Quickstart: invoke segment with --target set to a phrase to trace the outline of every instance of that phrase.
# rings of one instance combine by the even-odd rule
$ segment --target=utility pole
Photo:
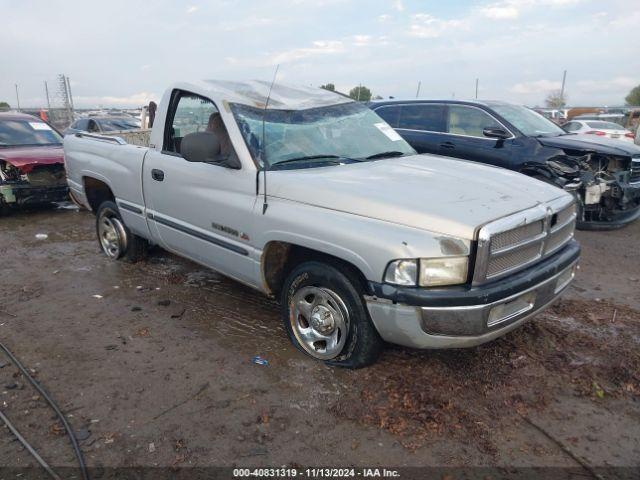
[[[16,82],[15,87],[16,94],[17,106],[17,110],[20,111],[19,93],[18,89],[18,85]]]
[[[560,100],[562,104],[561,107],[563,107],[565,106],[564,97],[565,86],[566,80],[566,76],[567,72],[568,71],[564,70],[563,75],[561,91],[560,96]]]
[[[47,103],[48,111],[49,109],[49,114],[51,114],[51,107],[49,93],[48,88],[47,81],[44,81],[45,91]]]
[[[421,81],[418,82],[418,83],[416,95],[416,100],[419,96],[421,85]]]
[[[358,103],[360,100],[360,96],[362,88],[362,84],[360,83],[358,87],[358,92],[357,99]]]
[[[72,111],[74,110],[74,106],[72,94],[70,84],[70,80],[68,76],[66,78],[66,82],[69,98]]]
[[[475,99],[478,99],[478,92],[479,82],[479,78],[476,78],[475,87]]]

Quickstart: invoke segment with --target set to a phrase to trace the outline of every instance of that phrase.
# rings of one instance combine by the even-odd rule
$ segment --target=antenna
[[[270,86],[265,104],[263,113],[262,130],[262,143],[261,154],[263,166],[264,178],[263,201],[263,215],[265,214],[268,207],[267,194],[267,174],[268,164],[266,158],[266,145],[265,141],[266,137],[265,132],[265,125],[267,110],[273,86],[276,80],[277,75],[279,68],[279,63],[276,67],[274,74],[273,79]]]

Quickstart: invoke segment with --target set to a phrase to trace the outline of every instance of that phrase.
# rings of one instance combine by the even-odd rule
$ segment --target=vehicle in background
[[[448,100],[387,100],[371,103],[370,107],[384,119],[419,152],[450,156],[489,164],[520,172],[562,188],[574,194],[578,201],[579,229],[606,229],[620,227],[640,217],[640,148],[627,142],[590,135],[571,134],[528,108],[503,102],[458,101]]]
[[[61,201],[68,199],[68,189],[66,181],[62,143],[62,136],[48,124],[36,117],[20,113],[0,113],[0,214],[6,213],[14,207],[29,205],[44,204]]]
[[[87,117],[81,118],[73,122],[68,128],[63,131],[64,135],[81,132],[94,133],[98,134],[134,130],[140,129],[140,122],[135,118],[128,116],[97,116],[95,117]]]
[[[568,110],[566,109],[558,110],[560,109],[540,108],[534,108],[534,112],[535,111],[546,118],[559,125],[566,123],[567,119]]]
[[[70,186],[76,197],[96,214],[96,231],[102,251],[111,259],[137,259],[149,242],[201,263],[280,300],[284,326],[293,344],[311,357],[341,366],[360,367],[374,362],[385,341],[418,348],[467,347],[487,342],[513,329],[555,300],[573,279],[580,249],[573,237],[576,218],[574,197],[559,189],[506,170],[429,155],[416,155],[416,151],[376,114],[359,102],[323,89],[257,82],[176,83],[166,91],[158,108],[148,148],[126,144],[121,138],[79,133],[64,138]]]
[[[584,114],[576,116],[571,120],[588,121],[586,120],[597,121],[604,121],[617,124],[624,128],[625,118],[625,114],[605,113],[601,113],[597,114]]]
[[[595,135],[604,138],[617,139],[634,143],[634,135],[631,131],[624,128],[620,125],[616,123],[598,120],[590,120],[574,119],[561,127],[568,133]]]

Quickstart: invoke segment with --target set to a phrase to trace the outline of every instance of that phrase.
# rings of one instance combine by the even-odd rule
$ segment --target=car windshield
[[[14,120],[0,120],[0,147],[15,146],[30,146],[53,145],[59,145],[63,142],[61,136],[56,132],[47,124],[35,118],[32,120]]]
[[[130,130],[139,129],[140,127],[134,119],[122,118],[110,118],[108,119],[101,119],[97,120],[100,125],[102,131],[113,131]]]
[[[625,130],[623,129],[625,128],[618,124],[612,122],[596,121],[584,122],[591,128],[601,129],[616,130]]]
[[[516,105],[510,105],[492,105],[492,109],[517,128],[523,134],[527,136],[553,136],[566,135],[566,132],[554,123],[541,115],[525,107]]]
[[[414,154],[415,150],[375,113],[364,105],[354,102],[302,110],[267,110],[264,126],[264,156],[269,167],[286,162],[301,167],[331,159],[333,163],[340,163],[338,159],[361,160],[377,158],[388,158]],[[252,155],[258,162],[261,158],[263,131],[263,118],[266,110],[239,104],[232,104],[232,110],[247,145]]]

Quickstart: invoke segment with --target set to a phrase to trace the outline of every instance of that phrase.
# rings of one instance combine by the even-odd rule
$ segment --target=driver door
[[[189,92],[176,90],[172,95],[166,119],[163,149],[150,149],[145,160],[143,170],[143,188],[148,211],[148,224],[164,248],[194,260],[246,283],[253,284],[255,280],[255,272],[249,231],[252,227],[253,206],[256,200],[255,176],[242,169],[233,169],[218,164],[187,161],[180,153],[181,140],[188,134],[207,130],[211,115],[218,113],[217,107],[211,100]]]

